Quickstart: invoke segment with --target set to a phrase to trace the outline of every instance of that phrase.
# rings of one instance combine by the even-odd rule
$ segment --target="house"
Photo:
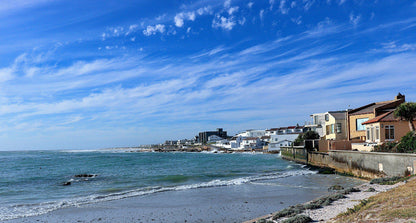
[[[263,144],[262,144],[261,140],[257,137],[243,137],[241,142],[240,145],[239,149],[254,149],[262,147]]]
[[[308,128],[312,131],[314,131],[318,133],[320,137],[324,137],[326,132],[324,131],[325,129],[325,117],[326,113],[316,113],[309,116],[312,118],[312,122],[304,126]]]
[[[273,128],[265,130],[265,136],[277,135],[278,133],[279,128]]]
[[[366,140],[367,143],[376,144],[380,144],[384,142],[394,141],[398,141],[405,135],[410,131],[409,122],[405,120],[402,120],[399,118],[394,117],[394,111],[393,109],[385,113],[367,121],[362,123],[365,126]],[[412,122],[416,125],[416,120]]]
[[[269,143],[271,138],[270,134],[269,136],[264,136],[260,137],[260,139],[261,141]]]
[[[324,114],[325,126],[325,134],[324,138],[327,140],[343,140],[347,139],[347,134],[348,130],[347,123],[347,111],[329,111]]]
[[[283,146],[291,146],[296,138],[297,138],[299,134],[286,134],[284,135],[274,135],[270,136],[270,141],[268,145],[268,151],[280,151],[280,147]]]
[[[222,140],[224,139],[216,135],[212,135],[208,137],[208,142],[207,140],[208,143],[215,142]]]
[[[238,134],[237,135],[237,136],[248,137],[261,137],[265,135],[266,133],[266,131],[264,130],[247,130]]]
[[[347,116],[348,130],[348,140],[366,141],[366,127],[363,123],[385,114],[390,111],[396,108],[405,101],[405,96],[399,93],[394,100],[379,102],[372,103],[352,110],[348,112]]]

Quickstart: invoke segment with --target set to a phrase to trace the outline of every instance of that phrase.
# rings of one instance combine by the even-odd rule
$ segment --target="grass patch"
[[[416,178],[412,178],[405,184],[388,191],[380,193],[372,197],[367,200],[363,200],[361,203],[350,209],[346,212],[339,215],[335,220],[337,222],[358,222],[362,221],[375,222],[396,222],[402,220],[406,220],[416,219]]]
[[[410,208],[403,208],[399,209],[389,210],[384,213],[383,212],[383,216],[391,218],[402,218],[406,219],[411,218],[416,218],[416,208],[412,207]]]

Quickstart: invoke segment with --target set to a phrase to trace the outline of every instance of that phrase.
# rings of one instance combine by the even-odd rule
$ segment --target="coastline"
[[[171,191],[96,203],[59,209],[42,215],[9,220],[8,223],[21,222],[241,222],[272,212],[277,209],[282,209],[300,202],[305,202],[328,193],[327,189],[330,184],[341,183],[359,185],[361,182],[351,178],[333,175],[310,174],[272,180],[258,181],[252,183],[220,187],[214,187],[175,191]],[[296,182],[307,183],[298,187]]]
[[[314,222],[336,222],[335,218],[340,214],[344,213],[353,208],[364,200],[377,195],[381,193],[389,191],[405,184],[405,182],[399,182],[393,185],[388,185],[370,184],[370,182],[366,182],[354,188],[360,189],[360,192],[355,192],[345,195],[345,198],[340,199],[327,206],[318,209],[310,210],[304,210],[301,215],[309,216]],[[264,219],[268,221],[279,222],[283,222],[286,218],[281,218],[276,220],[272,220],[272,218],[276,212],[274,213],[244,222],[245,223],[254,223]],[[368,191],[371,187],[376,191]],[[305,204],[311,203],[311,201],[304,203]],[[416,181],[416,178],[412,179]]]

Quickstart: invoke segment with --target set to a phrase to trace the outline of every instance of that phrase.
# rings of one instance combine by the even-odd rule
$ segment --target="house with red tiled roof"
[[[405,96],[399,93],[394,100],[379,102],[372,103],[349,111],[347,115],[348,121],[348,140],[366,141],[366,127],[363,123],[385,114],[393,110],[405,101]]]
[[[372,143],[379,144],[384,142],[393,141],[398,141],[405,135],[410,131],[409,125],[408,124],[409,122],[405,120],[402,120],[399,118],[394,117],[394,109],[392,109],[385,113],[367,121],[362,123],[365,127],[366,137],[366,143]],[[416,121],[413,122],[416,124]]]

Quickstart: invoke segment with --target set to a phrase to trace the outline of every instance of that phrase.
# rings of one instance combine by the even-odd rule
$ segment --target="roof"
[[[276,131],[280,128],[272,128],[267,130],[265,131]]]
[[[394,117],[394,110],[390,110],[392,111],[388,111],[388,112],[378,116],[372,119],[362,123],[363,125],[368,124],[380,122],[385,122],[398,121],[401,119],[399,118]]]
[[[270,136],[262,136],[261,139],[270,139]]]
[[[247,137],[243,138],[243,140],[256,140],[259,138],[255,137]]]
[[[328,113],[334,117],[336,121],[337,120],[344,120],[346,117],[346,111],[329,111]]]
[[[396,96],[396,99],[388,101],[379,102],[371,103],[361,107],[354,109],[349,112],[349,115],[355,115],[366,114],[375,113],[376,117],[379,113],[379,112],[383,112],[383,110],[395,108],[399,105],[405,101],[405,98],[397,98]]]

